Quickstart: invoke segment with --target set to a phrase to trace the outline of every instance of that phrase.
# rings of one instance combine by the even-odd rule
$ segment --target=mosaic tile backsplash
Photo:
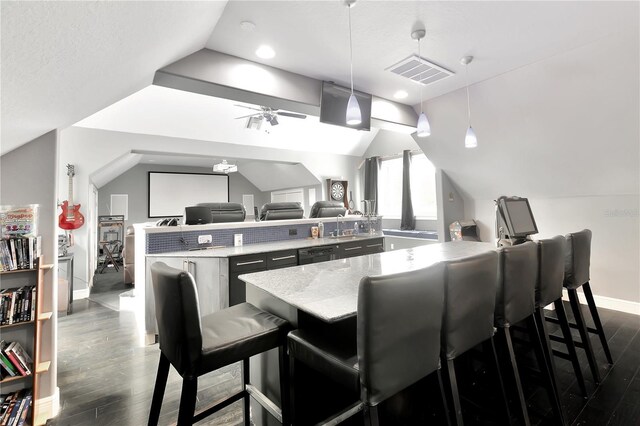
[[[198,247],[198,235],[212,235],[214,246],[223,246],[230,247],[234,245],[234,234],[243,234],[243,245],[309,238],[313,224],[293,224],[288,225],[270,226],[250,228],[234,228],[219,230],[208,230],[188,231],[189,226],[175,228],[176,232],[146,234],[146,254],[155,254],[187,250]],[[336,230],[336,222],[325,222],[325,236]],[[359,232],[366,232],[366,220],[358,221],[359,227]],[[376,230],[381,229],[381,217],[371,222]],[[354,221],[345,222],[348,229],[353,227]],[[295,229],[297,235],[289,235],[291,229]]]

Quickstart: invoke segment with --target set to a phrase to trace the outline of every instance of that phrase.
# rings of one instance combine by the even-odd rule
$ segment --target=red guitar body
[[[62,212],[59,216],[59,227],[66,230],[72,230],[80,228],[84,223],[85,220],[83,215],[79,211],[81,206],[79,203],[70,207],[68,201],[65,201],[61,204]]]

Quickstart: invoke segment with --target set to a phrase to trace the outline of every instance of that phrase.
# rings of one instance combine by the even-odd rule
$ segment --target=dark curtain
[[[402,198],[401,223],[401,230],[415,230],[415,218],[412,204],[411,193],[410,175],[411,159],[411,154],[409,150],[403,150],[403,175]]]
[[[376,215],[378,211],[377,201],[378,195],[378,173],[380,161],[379,157],[375,156],[365,160],[365,174],[364,181],[365,185],[364,192],[364,200],[373,200],[372,205],[372,210]]]

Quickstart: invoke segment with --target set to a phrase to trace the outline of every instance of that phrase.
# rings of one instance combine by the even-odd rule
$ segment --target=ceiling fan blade
[[[307,117],[306,115],[294,113],[286,112],[275,112],[276,115],[290,117],[304,119]]]
[[[259,117],[262,115],[260,114],[252,114],[248,115],[239,117],[234,118],[236,119],[242,119],[252,117]]]
[[[238,104],[234,104],[234,106],[240,107],[253,110],[256,111],[262,111],[262,109],[260,109],[243,105]]]

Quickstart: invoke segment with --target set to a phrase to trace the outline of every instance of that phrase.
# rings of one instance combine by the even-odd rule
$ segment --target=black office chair
[[[207,207],[211,209],[211,223],[238,222],[244,221],[246,217],[246,211],[244,205],[240,203],[222,202],[216,203],[200,203],[196,206]]]
[[[586,354],[589,365],[596,384],[601,380],[594,353],[588,333],[593,333],[599,336],[608,364],[613,364],[613,360],[590,286],[590,261],[592,233],[588,228],[579,232],[566,234],[567,242],[565,260],[564,286],[567,290],[575,322],[569,325],[578,329],[581,338],[580,342],[574,342],[576,346],[584,349]],[[595,328],[587,327],[581,308],[577,291],[581,287],[583,291],[594,323]]]
[[[505,351],[508,358],[505,362],[510,368],[505,369],[515,385],[522,419],[527,426],[530,422],[512,341],[511,327],[520,322],[526,322],[530,342],[533,348],[541,374],[542,382],[545,387],[555,417],[561,424],[565,424],[564,416],[556,388],[556,381],[544,355],[544,347],[540,340],[538,330],[534,319],[536,286],[538,279],[538,266],[537,245],[531,241],[516,246],[502,247],[499,251],[498,281],[494,319],[500,337],[504,344]]]
[[[338,201],[318,201],[313,204],[308,218],[312,218],[337,217],[339,214],[344,216],[347,210],[343,203]]]
[[[360,393],[360,401],[323,423],[334,425],[364,409],[367,425],[378,425],[378,404],[433,372],[439,373],[440,332],[442,323],[444,267],[441,263],[428,268],[384,276],[364,277],[360,282],[358,295],[357,344],[354,350],[328,336],[323,336],[304,330],[296,330],[290,333],[288,340],[291,372],[290,383],[295,383],[294,365],[296,361],[303,363],[350,389]],[[295,412],[292,406],[292,422],[296,424]],[[293,401],[296,392],[291,391]]]
[[[239,400],[244,399],[244,425],[250,425],[249,408],[249,357],[277,347],[280,349],[280,369],[282,402],[281,419],[283,425],[288,425],[288,359],[286,355],[286,334],[289,330],[288,322],[261,310],[246,302],[205,316],[200,318],[197,289],[192,276],[187,272],[170,267],[160,261],[151,265],[151,271],[159,334],[160,358],[148,424],[155,426],[158,422],[170,364],[182,376],[183,380],[177,426],[192,424]],[[243,389],[194,416],[198,377],[238,361],[243,361]]]
[[[260,220],[274,220],[297,219],[303,218],[304,214],[304,210],[300,202],[273,202],[271,203],[267,203],[262,206],[261,211]]]
[[[545,347],[544,353],[549,365],[553,370],[554,378],[556,369],[553,356],[554,352],[564,359],[569,359],[572,363],[575,375],[583,396],[588,397],[584,379],[572,338],[569,324],[562,299],[562,294],[564,274],[564,260],[566,241],[564,236],[559,235],[549,239],[544,239],[536,241],[538,252],[539,269],[536,290],[536,296],[535,319],[541,341]],[[548,319],[560,325],[564,338],[549,335],[546,325],[546,320],[543,307],[553,303],[557,318]],[[565,342],[568,353],[562,353],[553,350],[550,343],[551,339]]]
[[[510,422],[510,414],[493,338],[495,331],[493,324],[498,265],[498,257],[496,252],[490,252],[446,262],[445,297],[445,306],[442,330],[442,345],[441,360],[443,367],[450,413],[454,416],[453,422],[459,426],[464,424],[454,360],[476,346],[482,344],[487,363],[493,375],[494,394],[500,394],[505,405],[504,417]]]

